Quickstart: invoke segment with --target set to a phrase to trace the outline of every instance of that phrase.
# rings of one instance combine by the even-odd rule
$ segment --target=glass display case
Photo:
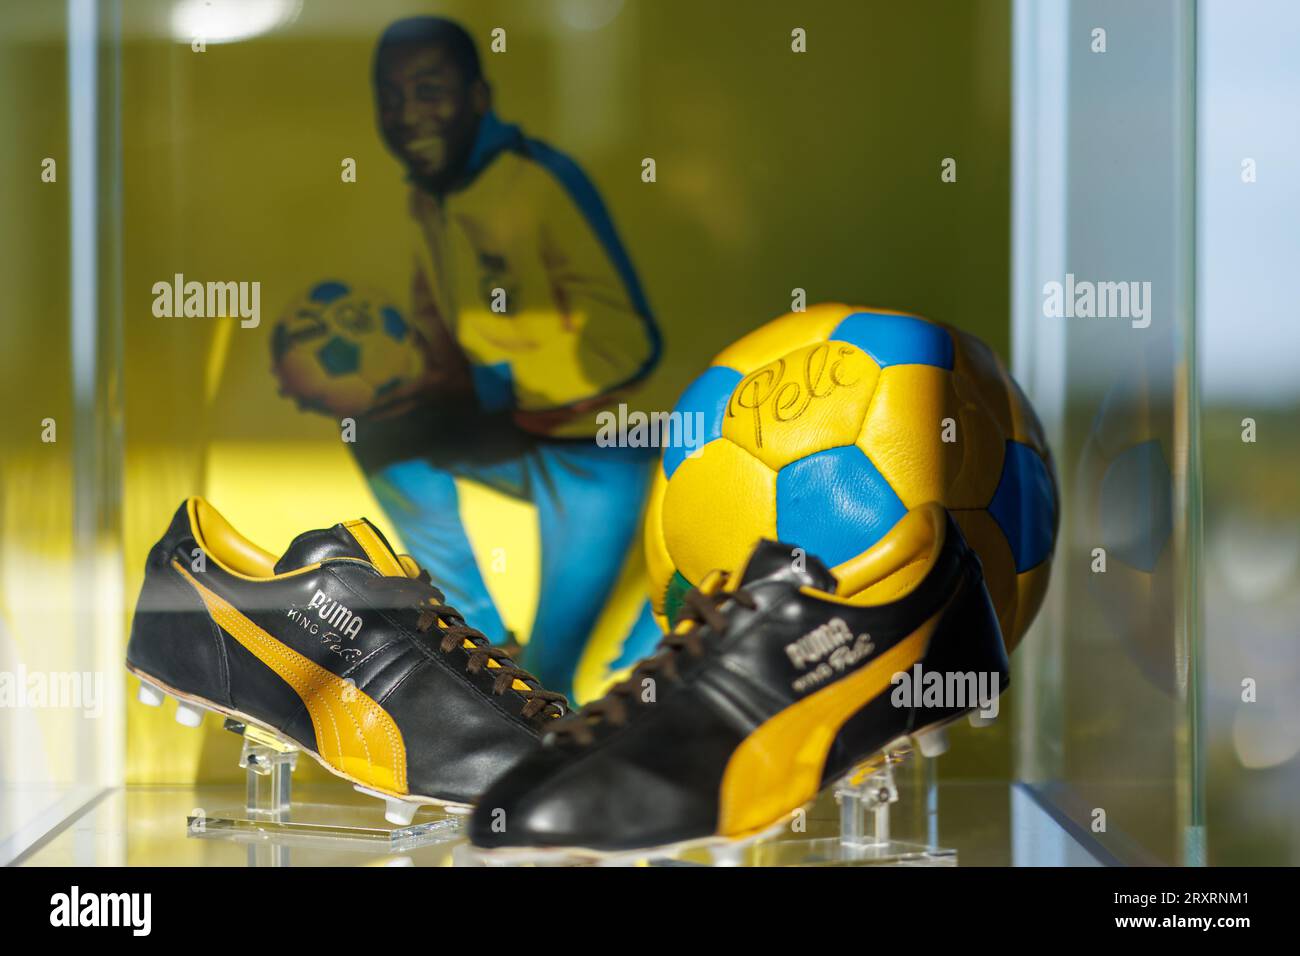
[[[980,338],[1008,365],[1041,420],[1054,459],[1060,506],[1051,582],[1037,620],[1012,657],[1012,687],[993,726],[956,725],[944,756],[911,758],[872,786],[821,794],[798,841],[783,833],[731,859],[695,853],[691,863],[1296,864],[1300,854],[1292,797],[1300,774],[1294,622],[1300,578],[1295,369],[1300,361],[1280,287],[1297,250],[1295,198],[1284,185],[1296,136],[1286,114],[1300,74],[1279,38],[1300,25],[1289,4],[1102,0],[790,4],[762,0],[737,11],[679,0],[448,0],[439,13],[462,24],[476,43],[495,115],[571,157],[589,179],[580,206],[606,248],[621,248],[663,333],[658,370],[636,400],[665,411],[723,347],[774,317],[817,302],[857,302],[919,314]],[[425,810],[395,836],[379,805],[272,740],[234,735],[211,713],[194,729],[141,702],[122,662],[148,555],[181,500],[201,494],[280,556],[302,530],[357,517],[389,518],[396,551],[421,546],[341,421],[293,390],[276,368],[288,315],[322,283],[371,290],[406,308],[443,294],[412,280],[413,187],[386,131],[375,45],[394,21],[426,11],[407,0],[71,0],[0,7],[0,169],[7,186],[0,249],[10,307],[0,329],[0,667],[0,862],[27,864],[476,864],[454,817]],[[546,519],[532,499],[462,470],[446,483],[503,642],[527,648],[547,583]],[[572,690],[581,703],[631,670],[631,633],[647,621],[647,558],[641,539],[590,562],[612,568]],[[351,850],[282,825],[291,792],[299,825],[369,833]],[[478,210],[454,212],[472,235]],[[190,311],[188,282],[209,293]],[[643,495],[626,505],[639,526]]]
[[[1025,718],[1019,730],[1020,775],[1034,793],[1123,862],[1204,863],[1204,839],[1198,561],[1201,516],[1194,320],[1194,256],[1195,36],[1193,11],[1182,3],[1132,4],[1023,5],[1017,25],[1016,372],[1046,421],[1059,460],[1064,502],[1058,563],[1049,604],[1019,663],[1031,676],[1019,685]]]

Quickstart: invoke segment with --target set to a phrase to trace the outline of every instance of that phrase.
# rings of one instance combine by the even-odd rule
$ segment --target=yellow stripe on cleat
[[[388,713],[363,691],[280,642],[215,593],[197,581],[178,561],[172,565],[197,591],[213,620],[239,643],[288,683],[304,702],[314,727],[317,749],[322,759],[344,774],[378,790],[399,794],[407,793],[405,746],[399,729]]]
[[[830,745],[849,718],[888,688],[894,674],[908,670],[923,657],[931,634],[943,614],[941,610],[908,637],[859,670],[815,692],[767,720],[743,741],[728,761],[720,790],[719,835],[735,837],[759,830],[807,803],[818,793]]]
[[[371,563],[386,577],[407,577],[407,570],[399,560],[385,545],[373,527],[363,519],[357,519],[344,522],[344,526],[366,553]]]

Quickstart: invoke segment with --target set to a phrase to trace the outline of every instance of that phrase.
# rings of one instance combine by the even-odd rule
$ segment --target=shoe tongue
[[[809,586],[819,590],[834,593],[837,583],[835,578],[819,559],[792,545],[764,539],[760,541],[748,560],[741,578],[741,587],[760,581],[784,581],[800,586]]]
[[[274,567],[274,573],[279,574],[335,558],[356,558],[371,563],[385,576],[405,576],[405,571],[392,548],[382,534],[366,518],[337,524],[330,528],[304,532],[295,538]]]

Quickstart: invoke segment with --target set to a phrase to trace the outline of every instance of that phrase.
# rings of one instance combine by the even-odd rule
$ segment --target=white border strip
[[[1012,371],[1039,415],[1050,447],[1054,449],[1062,502],[1068,499],[1063,452],[1067,346],[1065,322],[1045,320],[1042,314],[1042,284],[1067,272],[1068,92],[1070,3],[1066,0],[1015,0],[1013,9],[1012,88]],[[1013,686],[1018,710],[1014,742],[1016,777],[1038,783],[1059,776],[1058,756],[1048,743],[1061,720],[1057,673],[1064,636],[1063,588],[1058,585],[1049,591],[1037,619],[1017,650],[1016,670],[1022,675]],[[1064,562],[1060,555],[1055,573],[1060,576]]]

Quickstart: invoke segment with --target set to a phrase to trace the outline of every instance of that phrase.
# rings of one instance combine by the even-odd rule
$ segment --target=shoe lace
[[[527,700],[520,714],[528,720],[539,717],[558,718],[568,712],[568,702],[566,696],[544,689],[538,679],[514,663],[505,649],[492,644],[489,638],[480,631],[467,625],[462,614],[446,603],[444,592],[433,585],[427,571],[421,568],[417,578],[384,577],[373,582],[376,589],[396,599],[401,605],[414,607],[420,612],[415,626],[422,634],[436,630],[441,637],[439,648],[445,655],[460,647],[468,653],[467,672],[475,675],[490,667],[493,679],[492,694],[500,695],[513,688]],[[522,683],[527,689],[517,687],[516,682]]]
[[[728,576],[721,573],[710,590],[692,589],[684,597],[683,610],[678,619],[678,630],[670,631],[663,636],[654,655],[642,661],[625,680],[611,687],[602,698],[587,704],[547,729],[556,740],[569,737],[582,747],[594,742],[593,726],[605,720],[616,727],[626,723],[629,713],[629,702],[638,700],[645,678],[661,675],[671,680],[680,679],[679,661],[683,653],[697,659],[704,654],[704,626],[720,633],[729,623],[722,607],[728,600],[752,611],[756,605],[752,596],[744,590],[727,591],[723,589]]]

